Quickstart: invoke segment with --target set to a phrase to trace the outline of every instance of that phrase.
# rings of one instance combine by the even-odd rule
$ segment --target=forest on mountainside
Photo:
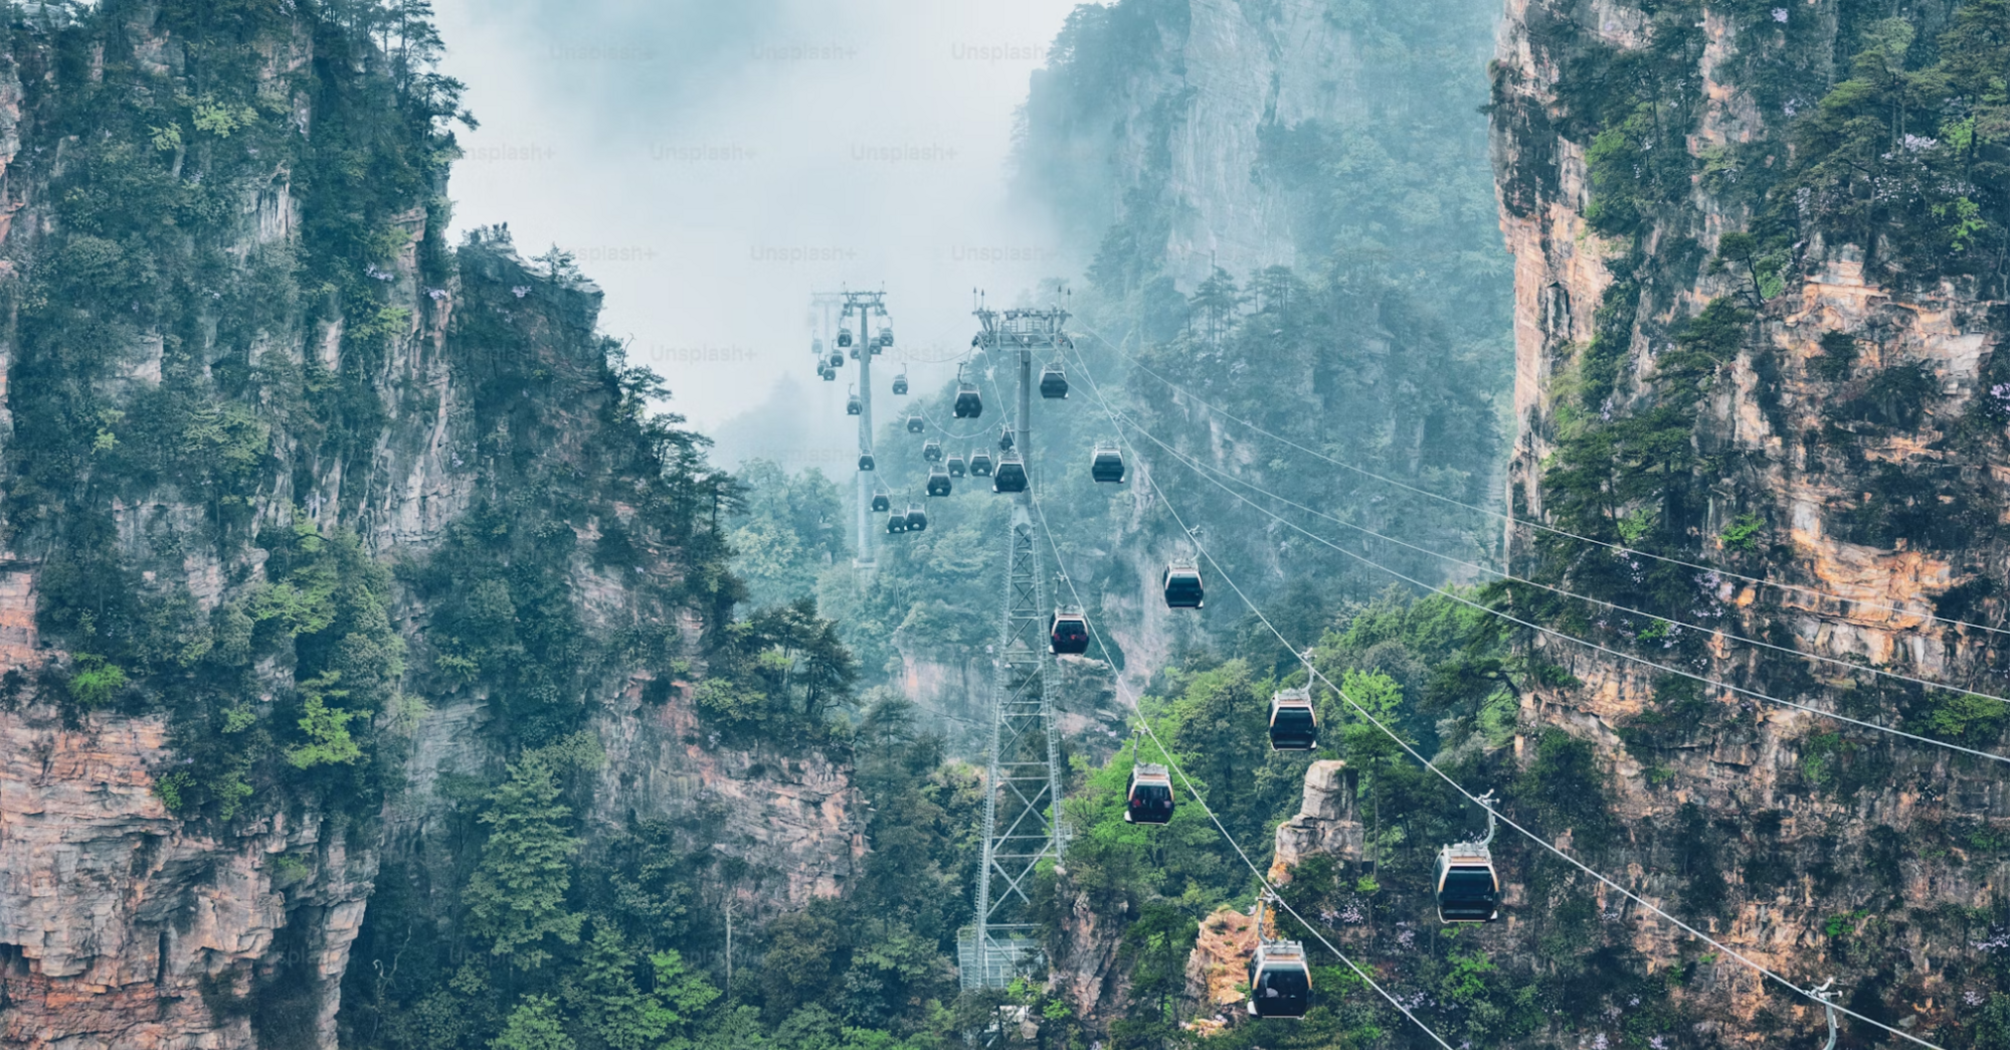
[[[929,505],[926,532],[877,537],[878,573],[855,572],[850,485],[761,463],[720,471],[658,377],[598,329],[599,289],[563,250],[524,260],[503,227],[450,242],[445,180],[469,125],[425,0],[111,0],[8,8],[4,102],[17,102],[5,245],[5,565],[40,644],[0,681],[0,718],[21,755],[74,757],[96,811],[59,829],[74,880],[0,879],[9,938],[54,926],[22,900],[133,915],[130,939],[91,933],[151,990],[107,1007],[11,941],[0,945],[0,1005],[32,1025],[174,1026],[189,1045],[470,1050],[930,1050],[971,1043],[1052,1050],[1432,1046],[1349,968],[1317,953],[1311,1014],[1198,1036],[1189,955],[1206,925],[1253,900],[1279,826],[1299,812],[1312,762],[1344,759],[1359,855],[1307,855],[1284,886],[1283,935],[1331,939],[1453,1044],[1713,1050],[1748,1034],[1785,1046],[1820,1025],[1786,990],[1746,986],[1730,958],[1674,936],[1526,838],[1498,839],[1509,921],[1478,929],[1438,923],[1429,884],[1438,846],[1478,834],[1485,815],[1408,757],[1405,744],[1530,828],[1710,929],[1775,929],[1781,956],[1846,976],[1850,1009],[1955,1049],[2010,1046],[2010,911],[1993,896],[2010,844],[1983,756],[1922,758],[1863,727],[1764,718],[1704,676],[1991,752],[2010,726],[2002,704],[1876,673],[1947,670],[1980,692],[2000,678],[2003,600],[1997,527],[2010,357],[1985,355],[1960,379],[1889,316],[1807,337],[1794,303],[1853,274],[2000,340],[2010,224],[2010,2],[1794,5],[1655,0],[1608,30],[1587,1],[1535,0],[1515,27],[1556,73],[1550,101],[1491,53],[1497,8],[1477,0],[1330,0],[1307,7],[1345,54],[1331,112],[1258,127],[1247,180],[1292,236],[1291,264],[1197,269],[1183,231],[1201,206],[1173,158],[1220,145],[1191,121],[1204,4],[1127,0],[1074,12],[1026,101],[1017,188],[1080,235],[1085,274],[1025,294],[1073,310],[1069,399],[1035,402],[1038,498],[1052,598],[1079,591],[1108,651],[1066,661],[1068,854],[1033,887],[1048,959],[1090,959],[1086,981],[964,992],[953,959],[971,914],[984,808],[982,694],[953,709],[909,684],[991,665],[1010,505],[970,478]],[[1877,630],[1728,584],[1799,571],[1789,473],[1845,541],[1949,583],[1921,600],[1960,629],[1872,653]],[[1583,339],[1552,340],[1533,414],[1512,419],[1516,290],[1495,217],[1557,216],[1571,155],[1584,164],[1583,252],[1607,269]],[[993,448],[1007,401],[1001,362],[977,360],[985,417],[954,421],[948,389],[916,394],[924,435],[889,420],[879,474],[896,493],[922,490],[921,441]],[[1130,764],[1169,757],[1182,773],[1176,817],[1155,830],[1122,821]],[[1270,751],[1262,718],[1274,690],[1311,686],[1324,733],[1315,753]],[[1725,657],[1720,636],[1687,620],[1727,623],[1777,646],[1863,644],[1827,664]],[[1206,548],[1209,607],[1174,620],[1158,608],[1158,569]],[[1764,110],[1744,138],[1723,134],[1701,72]],[[1089,449],[1121,440],[1132,477],[1118,488],[1090,480]],[[1607,545],[1501,526],[1504,487],[1517,514]],[[1232,6],[1260,28],[1286,12],[1252,0]],[[1630,678],[1611,669],[1629,657],[1671,668]],[[1514,567],[1508,585],[1460,562]],[[1766,423],[1770,446],[1724,420]]]

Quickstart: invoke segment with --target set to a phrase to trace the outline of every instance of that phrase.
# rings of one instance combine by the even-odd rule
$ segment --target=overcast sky
[[[970,289],[980,284],[1007,301],[1042,276],[1061,275],[1054,234],[1006,213],[1005,192],[1015,110],[1073,0],[436,0],[448,72],[464,81],[481,129],[463,135],[466,151],[452,182],[456,230],[507,221],[525,256],[563,246],[607,292],[603,329],[632,341],[631,355],[667,376],[677,409],[706,431],[763,403],[842,422],[842,400],[855,368],[834,384],[817,381],[809,354],[808,300],[812,291],[886,287],[899,341],[885,362],[950,357],[969,344]],[[894,368],[879,367],[874,378],[882,394]]]

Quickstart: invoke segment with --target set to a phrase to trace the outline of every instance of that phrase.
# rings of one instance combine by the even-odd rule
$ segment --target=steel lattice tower
[[[1038,925],[1031,915],[1030,885],[1043,861],[1060,861],[1065,839],[1059,811],[1062,792],[1060,748],[1053,703],[1058,691],[1057,668],[1049,647],[1047,617],[1051,611],[1039,552],[1040,530],[1031,509],[1032,472],[1030,430],[1033,349],[1058,347],[1065,311],[1009,311],[1002,315],[979,309],[983,344],[1001,365],[1000,352],[1014,350],[1020,373],[1015,444],[1026,464],[1029,491],[1016,497],[1007,532],[1003,632],[994,659],[993,718],[983,830],[983,854],[976,892],[976,922],[959,932],[959,964],[964,988],[1002,987],[1039,964]]]

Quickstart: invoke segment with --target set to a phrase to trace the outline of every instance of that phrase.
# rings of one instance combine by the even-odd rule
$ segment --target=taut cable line
[[[1597,881],[1767,979],[1807,999],[1931,1050],[1946,1049],[1846,1008],[1834,1005],[1811,989],[1798,984],[1678,918],[1602,874],[1504,814],[1497,814],[1499,821],[1539,846]],[[1473,804],[1487,808],[1481,799],[1439,768],[1308,661],[1308,672],[1330,688],[1358,714],[1392,740],[1397,746]],[[1279,642],[1294,652],[1303,651],[1284,636],[1196,537],[1192,541],[1201,555]],[[1167,497],[1151,471],[1145,470],[1143,474],[1160,504],[1189,537],[1195,536]],[[1096,398],[1115,425],[1119,423],[1116,412],[1104,396],[1094,376],[1084,367],[1082,372]]]
[[[1278,895],[1266,875],[1255,864],[1188,778],[1169,750],[1157,736],[1136,697],[1127,688],[1121,673],[1113,675],[1117,690],[1136,714],[1140,725],[1193,798],[1262,887],[1262,891],[1296,920],[1364,982],[1445,1050],[1452,1050],[1449,1044],[1324,935]],[[1063,555],[1047,525],[1043,508],[1036,492],[1032,502],[1058,566],[1064,565]],[[1096,624],[1090,620],[1089,630],[1106,663],[1115,672],[1115,664]],[[1063,571],[1062,577],[1077,607],[1085,608],[1071,574]]]
[[[1784,590],[1878,610],[1902,616],[1920,616],[1929,621],[2001,635],[2010,635],[2010,629],[1927,613],[1869,599],[1849,597],[1811,587],[1740,574],[1724,568],[1645,551],[1568,531],[1536,520],[1517,518],[1501,510],[1458,500],[1346,462],[1279,435],[1202,398],[1164,376],[1095,331],[1086,327],[1082,329],[1135,367],[1206,410],[1300,452],[1372,480],[1466,510],[1500,519],[1515,527],[1524,527],[1604,548],[1620,554],[1643,557],[1660,562],[1720,575],[1758,586]]]

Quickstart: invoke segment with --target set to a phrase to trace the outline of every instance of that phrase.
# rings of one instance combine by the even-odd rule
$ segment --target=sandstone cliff
[[[1849,671],[1851,663],[2000,694],[2000,583],[2005,573],[2003,424],[1982,405],[2006,330],[2000,273],[1932,275],[1881,236],[1873,243],[1824,225],[1810,195],[1799,196],[1799,232],[1776,234],[1822,141],[1806,123],[1882,25],[1863,5],[1823,3],[1750,10],[1732,5],[1519,0],[1509,5],[1496,61],[1494,121],[1503,228],[1515,257],[1516,431],[1510,498],[1517,518],[1593,534],[1617,550],[1513,526],[1507,533],[1517,571],[1702,627],[1700,632],[1527,593],[1525,606],[1566,631],[1743,688],[2002,753],[2002,721],[1988,700],[1962,717],[1963,698]],[[1623,844],[1586,854],[1608,874],[1762,963],[1807,984],[1835,974],[1853,1009],[1914,1032],[1955,1039],[1990,992],[1990,952],[1975,946],[2001,913],[2006,866],[2001,767],[1855,730],[1538,635],[1527,640],[1536,658],[1565,670],[1523,694],[1524,732],[1557,727],[1594,744]],[[1787,1027],[1806,1028],[1806,1003],[1772,1000],[1750,971],[1719,965],[1678,993],[1699,1025],[1731,1045],[1769,1045]],[[1610,901],[1626,918],[1606,936],[1637,951],[1650,969],[1680,965],[1700,949],[1663,923]],[[1916,4],[1899,11],[1927,42],[1949,26],[1951,5]],[[1791,586],[1776,589],[1627,553],[1629,546]],[[1712,635],[1724,630],[1845,662],[1821,665]],[[1592,486],[1581,471],[1599,440],[1610,471],[1635,477]],[[1668,436],[1673,454],[1641,454],[1647,431]]]
[[[384,875],[415,892],[422,926],[455,921],[455,872],[473,829],[471,784],[491,783],[517,751],[577,728],[598,744],[601,771],[571,789],[586,853],[638,820],[727,829],[689,847],[774,874],[701,891],[740,897],[747,921],[842,890],[864,845],[847,767],[812,751],[779,755],[720,746],[689,703],[726,582],[701,493],[675,487],[703,475],[701,451],[635,414],[617,349],[594,332],[600,293],[555,258],[534,268],[495,230],[453,250],[441,234],[453,88],[326,13],[111,2],[10,26],[0,84],[7,322],[0,332],[7,553],[0,603],[0,1044],[81,1049],[335,1045],[342,990]],[[474,570],[500,601],[517,637],[464,635]],[[310,732],[303,702],[350,707]],[[555,554],[533,567],[512,526]]]

